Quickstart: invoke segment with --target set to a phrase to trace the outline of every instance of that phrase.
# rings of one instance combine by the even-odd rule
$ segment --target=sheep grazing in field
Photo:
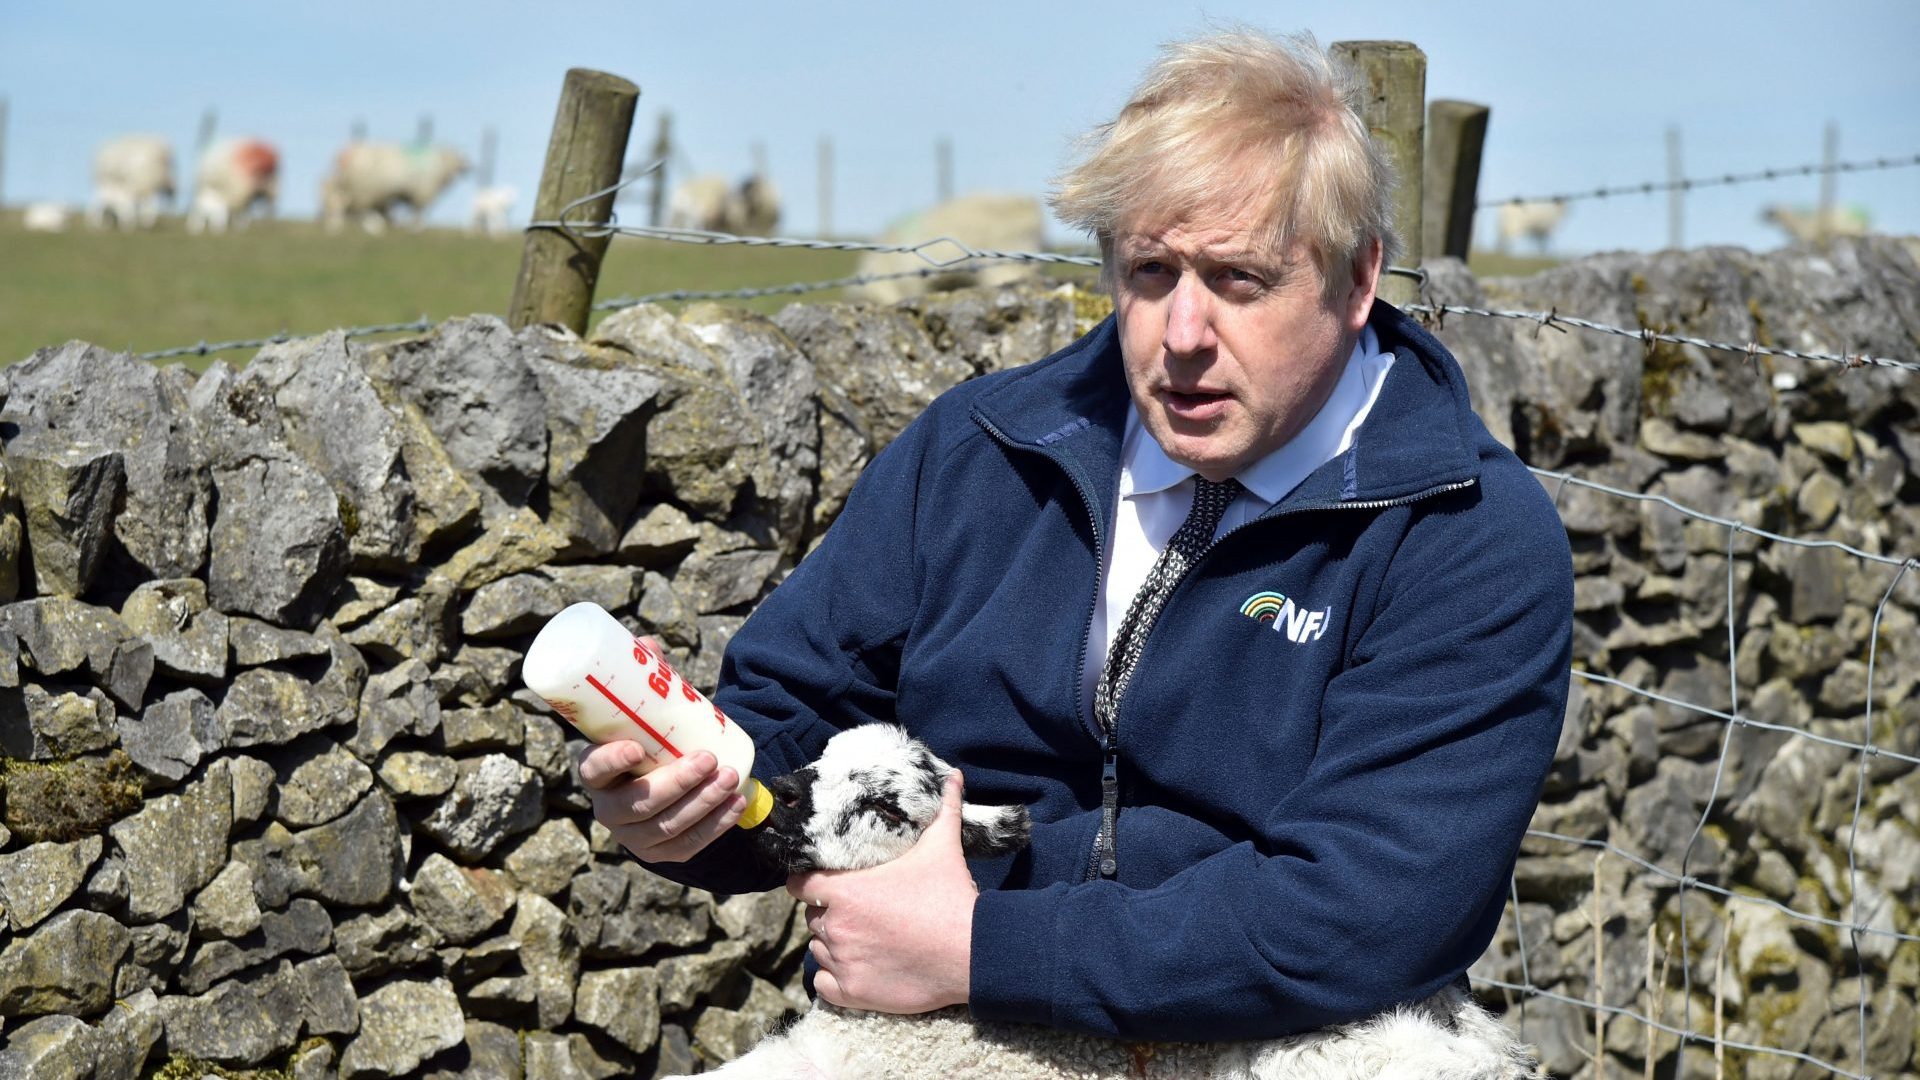
[[[769,1036],[742,1057],[702,1076],[739,1078],[804,1077],[822,1079],[884,1076],[904,1080],[976,1076],[1012,1080],[1208,1078],[1212,1080],[1375,1080],[1519,1080],[1540,1075],[1530,1056],[1501,1024],[1452,987],[1425,1001],[1391,1010],[1374,1019],[1266,1042],[1140,1044],[1079,1035],[1041,1026],[975,1022],[963,1006],[907,1016],[844,1010],[821,1000],[783,1032]],[[904,855],[940,809],[942,787],[952,768],[897,726],[869,723],[836,734],[814,765],[772,781],[775,809],[753,834],[758,854],[788,873],[825,869],[862,869]],[[970,858],[1006,855],[1025,845],[1031,826],[1025,807],[962,805],[961,845]]]
[[[737,185],[729,185],[725,178],[716,174],[702,174],[690,178],[676,187],[668,202],[667,227],[748,236],[768,236],[776,230],[781,216],[780,195],[771,180],[760,174],[751,175]]]
[[[981,193],[956,197],[900,219],[889,226],[881,238],[881,243],[909,245],[946,237],[975,250],[1038,251],[1043,244],[1044,216],[1039,199],[1022,195]],[[1038,264],[1020,261],[994,260],[924,276],[899,277],[848,287],[848,298],[889,304],[930,292],[980,285],[999,286],[1033,279],[1041,275]],[[862,277],[931,269],[933,265],[919,254],[864,252],[855,272]],[[943,262],[961,254],[953,245],[929,245],[926,256]]]
[[[1774,204],[1763,208],[1761,221],[1782,229],[1792,242],[1804,244],[1819,243],[1836,236],[1863,236],[1870,231],[1871,217],[1865,209],[1857,206],[1830,206],[1824,215],[1817,209]]]
[[[1498,249],[1503,253],[1508,252],[1516,239],[1525,238],[1532,242],[1537,253],[1544,255],[1551,235],[1564,218],[1568,207],[1564,201],[1550,200],[1501,204],[1497,218]]]
[[[186,226],[189,232],[225,232],[230,226],[243,227],[256,213],[265,219],[273,216],[277,201],[280,159],[277,149],[271,144],[256,138],[228,138],[213,143],[202,156],[197,169],[195,194],[187,215]]]
[[[450,147],[438,145],[405,145],[381,142],[352,142],[337,154],[333,171],[323,181],[321,191],[322,220],[329,230],[338,230],[350,220],[357,221],[370,232],[381,232],[394,221],[397,208],[406,207],[412,227],[420,227],[431,204],[471,167],[464,155]]]
[[[156,223],[162,210],[171,204],[176,190],[172,146],[169,140],[156,135],[127,135],[108,140],[97,149],[93,163],[94,192],[87,215],[90,224],[97,228],[105,227],[109,218],[118,229],[150,228]]]
[[[25,231],[54,233],[63,232],[68,224],[72,211],[67,205],[54,202],[36,202],[27,205],[23,210],[22,226]]]
[[[517,189],[510,185],[496,185],[480,188],[473,197],[470,231],[479,235],[490,236],[506,232],[508,228],[508,216],[518,197]]]

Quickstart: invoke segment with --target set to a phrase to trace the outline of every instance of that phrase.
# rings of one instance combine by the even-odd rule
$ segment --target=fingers
[[[636,780],[625,770],[639,759],[631,744],[616,743],[596,748],[581,761],[581,778],[588,786],[595,817],[638,857],[647,861],[685,861],[735,824],[746,803],[736,792],[738,777],[732,768],[717,768],[713,755],[704,751],[669,763]]]

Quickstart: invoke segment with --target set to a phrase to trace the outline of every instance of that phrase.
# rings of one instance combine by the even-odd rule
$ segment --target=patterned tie
[[[1121,621],[1093,698],[1095,717],[1110,738],[1113,733],[1114,710],[1131,677],[1152,624],[1176,584],[1212,543],[1214,534],[1225,511],[1241,491],[1241,485],[1232,478],[1218,484],[1196,475],[1193,502],[1188,515],[1153,565]]]
[[[1207,549],[1225,511],[1243,488],[1235,479],[1214,483],[1196,475],[1193,502],[1189,514],[1153,565],[1122,620],[1095,691],[1094,714],[1106,736],[1102,783],[1103,815],[1088,875],[1111,879],[1117,876],[1116,832],[1118,805],[1116,709],[1139,659],[1148,631],[1174,587]]]

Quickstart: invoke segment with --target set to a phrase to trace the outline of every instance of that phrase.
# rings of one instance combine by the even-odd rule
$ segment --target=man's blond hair
[[[1359,84],[1347,66],[1336,61],[1307,33],[1276,37],[1242,28],[1166,45],[1116,119],[1087,133],[1079,162],[1057,179],[1050,202],[1061,221],[1093,233],[1104,253],[1103,278],[1111,282],[1114,232],[1135,214],[1168,225],[1196,212],[1253,211],[1260,239],[1282,254],[1293,240],[1304,241],[1334,293],[1371,240],[1381,241],[1383,261],[1390,262],[1399,249],[1392,223],[1393,171],[1360,115]]]

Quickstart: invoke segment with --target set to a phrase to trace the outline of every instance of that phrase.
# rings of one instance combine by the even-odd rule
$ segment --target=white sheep
[[[781,215],[780,195],[771,180],[757,172],[733,187],[718,174],[704,174],[693,176],[676,187],[668,201],[667,227],[748,236],[770,236],[778,225]]]
[[[1774,204],[1763,208],[1761,221],[1780,227],[1794,243],[1818,243],[1835,236],[1865,236],[1870,230],[1870,215],[1863,208],[1855,206],[1831,206],[1823,215],[1819,210]]]
[[[495,185],[480,188],[473,197],[470,231],[480,235],[490,236],[506,232],[508,227],[508,216],[518,197],[517,189],[510,185]]]
[[[1039,200],[1025,195],[978,193],[959,196],[900,219],[888,226],[880,242],[891,245],[913,245],[946,237],[974,250],[1038,251],[1043,243],[1044,215]],[[1038,278],[1041,269],[1033,262],[993,260],[939,273],[888,278],[847,288],[847,298],[886,304],[936,291],[975,286],[999,286]],[[921,254],[863,252],[857,264],[856,275],[875,276],[934,269],[932,260],[943,263],[963,253],[952,244],[929,244]]]
[[[408,208],[412,226],[422,227],[427,209],[453,183],[471,168],[466,158],[453,147],[418,144],[406,145],[378,142],[352,142],[337,154],[333,171],[323,180],[321,191],[322,218],[329,230],[338,230],[349,220],[358,220],[368,232],[383,232],[401,206]]]
[[[171,141],[157,135],[127,135],[108,140],[97,149],[93,165],[94,196],[87,213],[89,223],[97,228],[105,227],[109,217],[118,229],[150,228],[155,225],[163,208],[170,205],[176,190]]]
[[[1452,987],[1421,1003],[1396,1008],[1373,1019],[1273,1041],[1143,1044],[1079,1035],[1041,1026],[977,1022],[960,1006],[913,1017],[851,1011],[820,1001],[784,1031],[765,1038],[745,1055],[703,1076],[746,1078],[915,1078],[991,1077],[997,1080],[1119,1080],[1279,1080],[1520,1080],[1540,1075],[1529,1054],[1501,1024]],[[836,734],[815,764],[771,782],[776,808],[753,834],[759,854],[790,873],[822,869],[862,869],[894,859],[908,850],[938,812],[943,782],[953,769],[899,727],[870,723]],[[1025,845],[1030,825],[1025,807],[962,806],[962,847],[972,857],[1000,856]]]
[[[273,217],[278,195],[279,153],[272,144],[258,138],[229,138],[213,143],[203,155],[197,168],[195,193],[185,221],[188,232],[225,232],[230,225],[244,227],[254,213],[267,218]]]
[[[1503,253],[1509,251],[1513,241],[1523,237],[1530,240],[1538,253],[1545,254],[1550,236],[1563,220],[1567,210],[1567,204],[1559,199],[1525,202],[1508,202],[1500,206],[1497,221],[1498,249]]]
[[[29,203],[23,210],[22,225],[25,231],[55,233],[65,231],[72,210],[66,205],[59,202],[43,202]]]

